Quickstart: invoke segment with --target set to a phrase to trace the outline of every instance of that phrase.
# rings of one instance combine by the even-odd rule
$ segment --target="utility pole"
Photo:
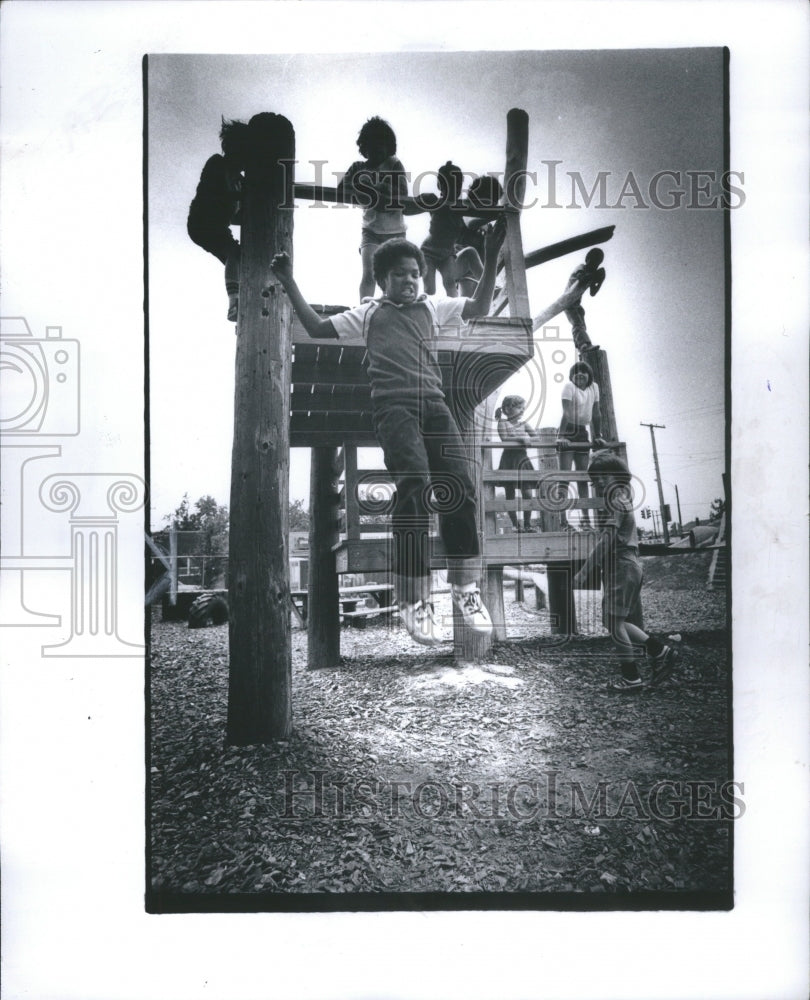
[[[679,529],[681,537],[683,536],[683,523],[680,505],[678,487],[676,483],[674,486],[676,497],[676,504],[678,512],[678,519]]]
[[[654,428],[665,429],[665,425],[657,425],[650,423],[640,422],[640,426],[648,426],[650,430],[657,485],[659,498],[659,507],[663,531],[664,542],[668,545],[670,541],[668,528],[664,513],[664,499],[654,432]]]

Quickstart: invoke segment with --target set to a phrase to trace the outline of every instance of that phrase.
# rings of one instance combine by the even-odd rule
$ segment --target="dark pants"
[[[377,406],[374,416],[375,434],[384,453],[386,468],[395,477],[396,499],[392,519],[394,550],[394,569],[398,600],[410,603],[430,598],[430,565],[429,534],[431,513],[438,513],[440,535],[448,558],[448,581],[462,586],[479,580],[481,569],[477,517],[476,492],[464,443],[446,402],[436,400],[412,405]]]

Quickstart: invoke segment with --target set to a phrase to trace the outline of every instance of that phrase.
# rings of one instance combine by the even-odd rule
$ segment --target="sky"
[[[155,54],[148,57],[146,121],[147,137],[151,463],[152,526],[158,529],[186,492],[192,501],[207,493],[228,505],[233,417],[234,326],[227,322],[222,266],[188,239],[184,223],[203,163],[218,147],[220,117],[246,119],[263,110],[284,114],[296,129],[296,180],[313,182],[318,160],[326,183],[357,158],[356,135],[365,118],[378,114],[390,121],[398,137],[398,155],[422,190],[436,190],[430,173],[449,158],[475,174],[504,170],[507,111],[516,106],[529,113],[528,181],[522,229],[525,252],[604,226],[615,225],[614,239],[604,245],[607,279],[597,297],[584,299],[590,337],[608,353],[618,432],[651,506],[658,505],[649,429],[641,423],[664,425],[655,432],[665,499],[676,518],[676,485],[684,521],[707,517],[712,500],[723,495],[726,366],[724,320],[725,264],[722,210],[700,206],[715,199],[723,169],[723,51],[715,46],[699,48],[569,51],[343,53],[240,56]],[[297,204],[294,223],[296,277],[308,301],[355,305],[358,296],[360,210]],[[515,391],[528,398],[527,418],[536,426],[557,426],[561,413],[560,390],[575,356],[569,339],[559,356],[536,334],[536,353],[543,358],[506,382],[498,396]],[[584,251],[533,268],[527,275],[533,316],[558,296]],[[308,451],[296,449],[291,455],[290,496],[308,503]],[[419,244],[427,233],[428,216],[408,219],[408,237]],[[551,335],[571,336],[563,316],[549,324]],[[736,177],[732,205],[744,205],[745,182]],[[584,195],[596,186],[603,175],[605,198]],[[680,207],[656,207],[653,180],[666,170],[658,182],[659,202]]]

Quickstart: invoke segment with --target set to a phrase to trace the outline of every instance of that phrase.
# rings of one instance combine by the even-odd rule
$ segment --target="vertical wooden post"
[[[573,635],[577,632],[572,582],[573,565],[569,564],[552,563],[547,566],[548,598],[550,614],[552,618],[551,633],[557,635]]]
[[[506,233],[503,251],[510,317],[530,317],[530,311],[520,224],[520,214],[525,193],[528,152],[528,113],[519,109],[511,109],[507,115],[506,164],[504,183],[506,214]]]
[[[283,250],[292,255],[294,130],[285,117],[263,112],[250,120],[251,152],[245,175],[242,209],[242,249],[235,389],[235,416],[232,461],[229,568],[229,619],[230,662],[227,742],[235,746],[262,743],[289,736],[291,729],[291,644],[289,615],[288,504],[289,478],[289,402],[291,367],[291,308],[269,266],[274,253]]]
[[[476,487],[476,493],[478,500],[478,521],[482,568],[482,577],[479,581],[482,595],[482,600],[486,601],[488,582],[486,571],[483,567],[484,539],[482,452],[481,445],[485,420],[485,402],[473,409],[458,407],[455,414],[460,433],[465,445],[472,479]],[[482,634],[464,626],[461,614],[453,605],[454,658],[458,662],[471,663],[484,661],[492,643],[493,637],[492,633]]]
[[[585,353],[584,358],[593,371],[595,383],[599,386],[602,437],[608,441],[617,441],[618,437],[609,368],[607,355],[604,350],[599,349]]]
[[[178,580],[178,569],[177,538],[175,522],[172,521],[169,531],[169,550],[170,572],[170,588],[169,599],[171,606],[175,606],[177,602]]]
[[[485,569],[482,584],[482,597],[492,619],[494,638],[499,641],[505,641],[507,637],[503,593],[503,566],[490,566]],[[482,474],[480,482],[479,502],[481,506],[483,515],[482,552],[485,552],[487,535],[495,536],[497,531],[497,514],[493,511],[487,512],[487,501],[495,498],[495,486],[490,483],[484,483]],[[494,396],[488,396],[482,407],[485,423],[485,432],[482,437],[489,433],[492,426],[495,403]],[[482,449],[482,471],[492,471],[492,450]]]
[[[308,669],[314,669],[336,665],[340,658],[339,588],[333,546],[338,541],[338,519],[339,507],[338,484],[339,469],[337,448],[323,446],[311,448],[309,549],[310,553],[310,571],[308,585],[308,608],[307,627],[308,649]]]

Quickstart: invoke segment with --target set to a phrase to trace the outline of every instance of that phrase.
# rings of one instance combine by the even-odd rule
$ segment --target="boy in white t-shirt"
[[[587,363],[579,361],[572,366],[569,373],[569,381],[564,387],[562,393],[563,415],[558,433],[559,467],[562,472],[574,468],[577,472],[588,469],[589,450],[577,450],[564,447],[570,443],[591,443],[597,447],[604,447],[604,442],[601,437],[601,419],[599,385],[594,382],[592,369]],[[588,482],[579,481],[576,486],[581,500],[588,497]],[[580,512],[580,523],[582,527],[591,527],[587,509]],[[568,483],[562,482],[558,487],[561,496],[567,491]],[[563,511],[562,522],[564,528],[570,527]]]
[[[364,338],[366,345],[374,430],[397,489],[392,522],[395,590],[404,623],[412,639],[426,646],[442,642],[431,599],[429,532],[431,511],[435,509],[447,560],[451,596],[467,626],[480,633],[490,633],[493,624],[480,595],[480,578],[483,570],[478,536],[477,497],[464,442],[446,399],[436,352],[436,332],[439,327],[487,315],[490,308],[499,250],[506,232],[501,220],[486,234],[484,270],[474,296],[432,300],[420,293],[420,282],[426,270],[422,250],[404,239],[387,240],[373,255],[374,276],[384,296],[324,320],[309,306],[294,279],[288,254],[275,254],[271,265],[306,332],[314,338]]]

